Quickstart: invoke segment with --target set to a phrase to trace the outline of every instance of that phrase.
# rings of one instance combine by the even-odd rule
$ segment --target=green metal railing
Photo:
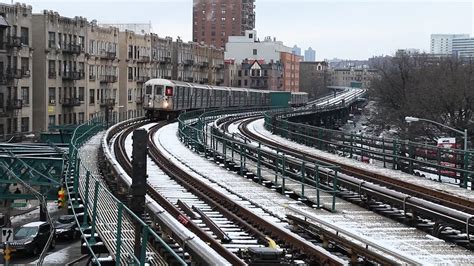
[[[215,129],[209,130],[208,124],[218,119],[235,114],[240,114],[244,113],[248,116],[259,114],[261,115],[263,111],[268,111],[268,108],[256,108],[252,109],[223,109],[206,112],[206,110],[190,112],[180,115],[178,119],[179,125],[179,135],[180,139],[183,143],[194,151],[202,153],[210,150],[214,159],[220,156],[225,161],[229,160],[235,162],[238,167],[241,176],[248,167],[253,167],[256,171],[257,182],[262,184],[264,180],[264,175],[274,177],[272,181],[274,185],[280,186],[282,194],[287,187],[289,180],[300,185],[300,190],[294,192],[299,192],[302,199],[311,196],[306,193],[310,188],[316,190],[316,204],[320,208],[320,193],[324,192],[332,195],[332,204],[331,209],[335,212],[335,207],[336,195],[339,190],[337,186],[337,177],[339,168],[336,166],[316,161],[304,160],[298,160],[299,166],[299,171],[295,175],[293,159],[293,168],[290,168],[289,160],[291,156],[282,151],[273,152],[263,148],[261,143],[249,143],[245,140],[240,140],[233,135],[229,136]],[[323,177],[319,173],[319,168],[323,167],[333,171],[332,186],[328,186],[321,182]],[[274,113],[291,110],[293,109],[270,109]],[[312,167],[312,175],[309,174],[308,167]]]
[[[276,115],[270,112],[265,113],[265,127],[270,131],[283,137],[305,145],[333,153],[337,153],[343,156],[351,158],[371,159],[382,162],[384,168],[390,166],[394,169],[400,169],[410,173],[415,173],[419,175],[426,173],[434,175],[438,177],[439,182],[443,182],[443,177],[459,180],[462,187],[466,188],[469,181],[473,182],[474,151],[471,150],[467,151],[456,149],[446,149],[431,145],[397,139],[383,138],[377,138],[338,131],[289,121],[293,117],[300,115],[308,115],[307,111],[297,111],[290,114],[280,114]]]
[[[102,181],[100,177],[94,175],[83,162],[81,159],[79,150],[84,143],[99,132],[105,129],[105,120],[101,115],[79,126],[74,130],[69,147],[69,162],[66,174],[66,179],[72,180],[72,188],[68,189],[68,193],[69,203],[75,215],[74,209],[81,206],[78,200],[80,196],[83,200],[84,215],[82,220],[78,220],[76,215],[76,222],[80,229],[87,248],[93,257],[94,263],[101,265],[93,251],[93,245],[97,243],[96,233],[103,235],[102,241],[110,246],[115,250],[115,254],[111,254],[113,257],[116,265],[121,265],[126,264],[130,265],[161,264],[158,260],[159,255],[154,253],[150,243],[155,243],[166,250],[172,259],[179,265],[187,265],[156,232],[110,192]],[[128,224],[138,223],[142,227],[141,240],[140,256],[137,257],[134,253],[133,245],[126,245],[126,241],[125,237],[131,233],[129,228],[124,228]],[[117,123],[119,119],[127,119],[134,118],[124,114],[110,120],[108,124],[113,124]],[[86,239],[83,231],[87,228],[91,228],[90,239]],[[107,205],[107,210],[101,211],[100,205]],[[103,232],[98,230],[102,228]]]

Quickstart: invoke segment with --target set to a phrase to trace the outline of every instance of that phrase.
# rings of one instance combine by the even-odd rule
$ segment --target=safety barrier
[[[269,112],[265,113],[265,127],[273,133],[296,142],[312,147],[352,158],[357,157],[367,160],[371,159],[379,161],[386,167],[391,164],[393,169],[400,169],[406,172],[419,175],[431,174],[438,177],[438,181],[443,182],[443,178],[447,178],[459,180],[462,187],[467,188],[468,182],[472,184],[474,171],[474,151],[471,150],[467,151],[456,149],[447,149],[431,145],[397,139],[369,137],[352,133],[345,133],[340,131],[323,128],[290,121],[292,117],[311,114],[309,110],[301,110],[292,112],[276,114]],[[474,189],[472,185],[470,189]],[[319,112],[319,110],[313,112]]]
[[[157,235],[155,231],[151,228],[108,190],[101,178],[93,174],[82,161],[79,150],[86,141],[99,132],[105,129],[105,120],[103,116],[98,116],[81,125],[75,129],[69,146],[69,161],[66,172],[66,182],[70,207],[76,218],[76,222],[80,229],[84,244],[92,256],[94,263],[100,265],[101,258],[97,257],[94,252],[95,246],[100,240],[108,249],[116,265],[132,264],[137,265],[144,265],[148,263],[154,265],[162,265],[166,263],[151,246],[150,242],[158,243],[169,251],[170,255],[177,261],[182,261],[180,257]],[[142,229],[142,234],[140,251],[138,256],[134,253],[135,233],[134,224],[139,224]],[[115,124],[121,119],[133,118],[128,115],[121,115],[109,120],[109,124]],[[82,220],[77,218],[76,208],[83,208],[83,215]],[[87,234],[91,238],[86,238]]]

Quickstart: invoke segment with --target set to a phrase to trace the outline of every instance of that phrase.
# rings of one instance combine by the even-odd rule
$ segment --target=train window
[[[161,85],[155,85],[155,95],[163,95],[163,86]]]
[[[152,94],[152,86],[151,85],[147,85],[146,88],[146,93],[144,94]]]
[[[167,96],[173,96],[173,87],[169,87],[167,85],[166,89],[165,94]]]

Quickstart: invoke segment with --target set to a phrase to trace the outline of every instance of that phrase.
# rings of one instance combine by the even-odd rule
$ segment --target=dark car
[[[62,239],[77,239],[80,235],[80,233],[74,215],[61,215],[54,223],[54,225],[56,233],[56,237]]]
[[[42,221],[38,222],[34,222],[26,224],[15,230],[13,241],[9,243],[12,252],[23,252],[32,254],[36,256],[40,254],[46,245],[49,238],[51,234],[51,224],[47,222]],[[54,237],[49,247],[52,249],[55,247],[55,240]]]

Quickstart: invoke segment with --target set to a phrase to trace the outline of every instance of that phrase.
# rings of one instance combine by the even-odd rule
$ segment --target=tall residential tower
[[[220,48],[224,48],[229,36],[242,36],[245,34],[245,30],[252,30],[255,26],[255,10],[254,0],[193,0],[193,41],[210,45]]]

